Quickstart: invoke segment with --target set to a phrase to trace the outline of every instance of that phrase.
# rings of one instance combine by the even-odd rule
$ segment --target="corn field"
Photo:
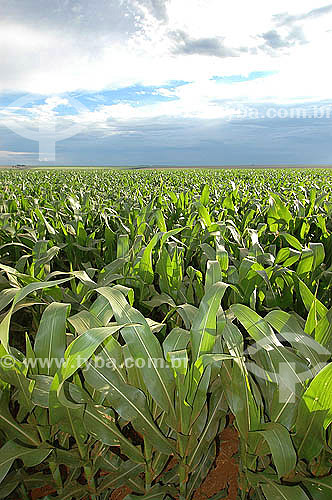
[[[223,444],[217,438],[226,425],[234,425],[239,435],[239,500],[329,500],[332,496],[332,171],[321,169],[148,171],[79,170],[0,172],[0,499],[31,500],[31,491],[47,485],[51,492],[43,499],[108,500],[119,487],[128,486],[127,500],[190,500],[209,473]],[[212,497],[216,500],[227,497],[227,488]]]

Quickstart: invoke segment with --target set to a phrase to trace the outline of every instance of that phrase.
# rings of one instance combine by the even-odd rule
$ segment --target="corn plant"
[[[0,360],[1,401],[0,498],[29,498],[30,490],[46,483],[56,492],[49,498],[106,500],[116,488],[125,485],[133,492],[126,498],[170,498],[191,499],[213,466],[217,451],[216,440],[231,414],[240,437],[239,462],[239,499],[329,499],[331,491],[332,415],[331,385],[332,311],[331,277],[332,233],[331,176],[328,170],[194,171],[189,175],[183,172],[87,171],[2,173],[3,188],[0,198]]]

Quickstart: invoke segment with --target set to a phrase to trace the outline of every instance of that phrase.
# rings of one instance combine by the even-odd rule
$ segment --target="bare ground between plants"
[[[215,461],[214,467],[210,471],[207,477],[195,494],[193,500],[207,500],[226,488],[228,490],[228,494],[225,500],[236,500],[238,489],[238,476],[239,468],[235,456],[238,450],[238,435],[233,426],[229,425],[224,430],[219,436],[220,444],[220,450]],[[125,487],[121,487],[114,491],[109,500],[123,500],[131,492],[129,488]],[[38,500],[51,492],[49,488],[46,486],[33,491],[32,496],[32,500]]]

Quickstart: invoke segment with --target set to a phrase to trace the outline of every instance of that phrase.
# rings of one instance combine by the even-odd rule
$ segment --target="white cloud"
[[[90,10],[91,2],[67,0],[66,4],[72,7],[70,12],[64,8],[54,13],[53,24],[43,10],[46,2],[25,0],[25,18],[13,8],[17,1],[8,2],[8,13],[12,7],[12,14],[0,20],[0,48],[1,68],[0,91],[43,94],[48,97],[44,103],[25,108],[24,114],[18,115],[19,109],[0,108],[0,123],[15,131],[14,121],[18,120],[21,127],[35,130],[53,120],[57,120],[57,128],[65,130],[72,125],[85,126],[92,138],[148,137],[152,147],[161,147],[165,140],[177,147],[182,143],[191,147],[203,136],[207,142],[211,129],[246,106],[259,106],[266,102],[276,105],[318,102],[331,98],[331,75],[326,47],[331,46],[330,13],[305,16],[313,10],[325,6],[325,2],[306,0],[289,3],[284,0],[263,2],[257,0],[232,2],[226,5],[218,0],[171,0],[167,3],[155,0],[101,0],[100,5],[105,8],[103,17],[100,12]],[[59,107],[68,105],[66,98],[51,95],[79,91],[83,93],[128,87],[137,84],[155,87],[152,94],[161,100],[151,103],[138,105],[120,99],[115,105],[91,95],[92,108],[69,116],[60,116]],[[249,75],[253,71],[275,71],[273,75],[249,81],[228,83],[212,80],[213,76]],[[286,43],[269,44],[263,34],[274,32]],[[225,144],[236,144],[235,131],[230,127],[231,132],[224,138]],[[0,158],[11,158],[10,147],[3,146]],[[190,82],[170,89],[166,84],[176,80]],[[41,12],[30,13],[27,7],[40,4]],[[137,91],[137,100],[147,96],[150,90]],[[187,132],[179,134],[175,133],[180,123]],[[309,43],[301,44],[301,33]],[[65,5],[64,0],[59,0],[58,5]],[[93,140],[89,143],[92,148],[96,145]],[[280,18],[288,21],[280,25]],[[214,131],[216,143],[218,135]]]
[[[16,152],[12,151],[0,150],[0,156],[3,157],[9,157],[19,155],[35,155],[35,153],[27,152]]]
[[[207,81],[214,75],[248,74],[252,70],[280,70],[281,88],[276,78],[264,81],[264,93],[284,97],[287,78],[290,96],[296,86],[302,93],[303,83],[309,94],[319,94],[325,96],[327,84],[319,82],[317,71],[330,81],[325,68],[328,64],[325,54],[331,39],[331,33],[324,34],[330,27],[331,15],[327,13],[318,17],[308,17],[297,22],[309,43],[302,47],[290,47],[285,51],[267,53],[260,48],[263,42],[262,35],[272,30],[280,30],[280,37],[287,37],[287,27],[278,28],[274,15],[285,13],[289,16],[299,16],[324,6],[325,2],[309,0],[296,0],[290,4],[284,0],[264,2],[256,0],[249,2],[243,0],[226,4],[216,0],[171,0],[167,3],[154,0],[141,0],[111,1],[108,8],[103,0],[99,9],[91,12],[91,3],[82,0],[78,2],[58,1],[59,8],[54,13],[54,21],[45,13],[41,16],[36,7],[46,3],[27,0],[24,7],[28,16],[25,21],[19,9],[15,9],[16,2],[7,2],[8,16],[4,16],[0,32],[0,55],[2,62],[0,91],[18,91],[49,94],[79,90],[100,91],[106,88],[119,88],[136,84],[163,86],[167,81],[176,80],[192,81],[196,84],[211,88]],[[180,31],[187,35],[191,48],[186,54],[173,52],[177,47],[170,33]],[[203,46],[207,55],[209,46],[217,53],[218,42],[228,50],[236,53],[237,57],[215,57],[193,53]],[[255,94],[257,86],[247,83],[226,92],[240,91],[240,97],[247,91]],[[105,16],[101,16],[103,7]]]

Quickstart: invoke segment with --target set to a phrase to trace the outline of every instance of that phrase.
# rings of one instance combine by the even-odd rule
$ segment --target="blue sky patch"
[[[138,85],[112,90],[105,90],[98,92],[71,92],[67,94],[60,94],[59,97],[71,97],[75,99],[85,106],[91,111],[103,105],[112,105],[120,103],[129,103],[134,107],[150,105],[160,102],[178,99],[176,96],[159,94],[160,89],[165,89],[171,91],[181,86],[191,82],[177,80],[161,86],[148,86]],[[0,108],[4,108],[13,104],[16,100],[25,96],[27,94],[7,93],[0,93]],[[31,102],[27,103],[18,113],[25,114],[24,108],[28,113],[29,108],[43,104],[48,97],[52,97],[52,95],[39,96],[34,102],[34,96],[32,96]],[[56,111],[60,115],[76,114],[76,110],[69,104],[68,106],[64,105],[57,106]]]
[[[149,86],[137,85],[119,89],[111,90],[105,90],[101,92],[91,93],[84,92],[80,93],[72,93],[70,95],[81,102],[90,109],[94,109],[101,105],[109,105],[121,103],[129,103],[133,106],[151,105],[158,102],[167,101],[177,99],[177,96],[171,96],[161,95],[158,91],[161,89],[173,90],[180,86],[190,83],[186,81],[172,81],[167,84],[160,86]]]
[[[252,72],[247,76],[241,75],[219,76],[214,76],[210,79],[222,83],[228,84],[237,83],[251,81],[256,79],[265,78],[273,75],[278,73],[278,71],[254,71],[256,72]]]

